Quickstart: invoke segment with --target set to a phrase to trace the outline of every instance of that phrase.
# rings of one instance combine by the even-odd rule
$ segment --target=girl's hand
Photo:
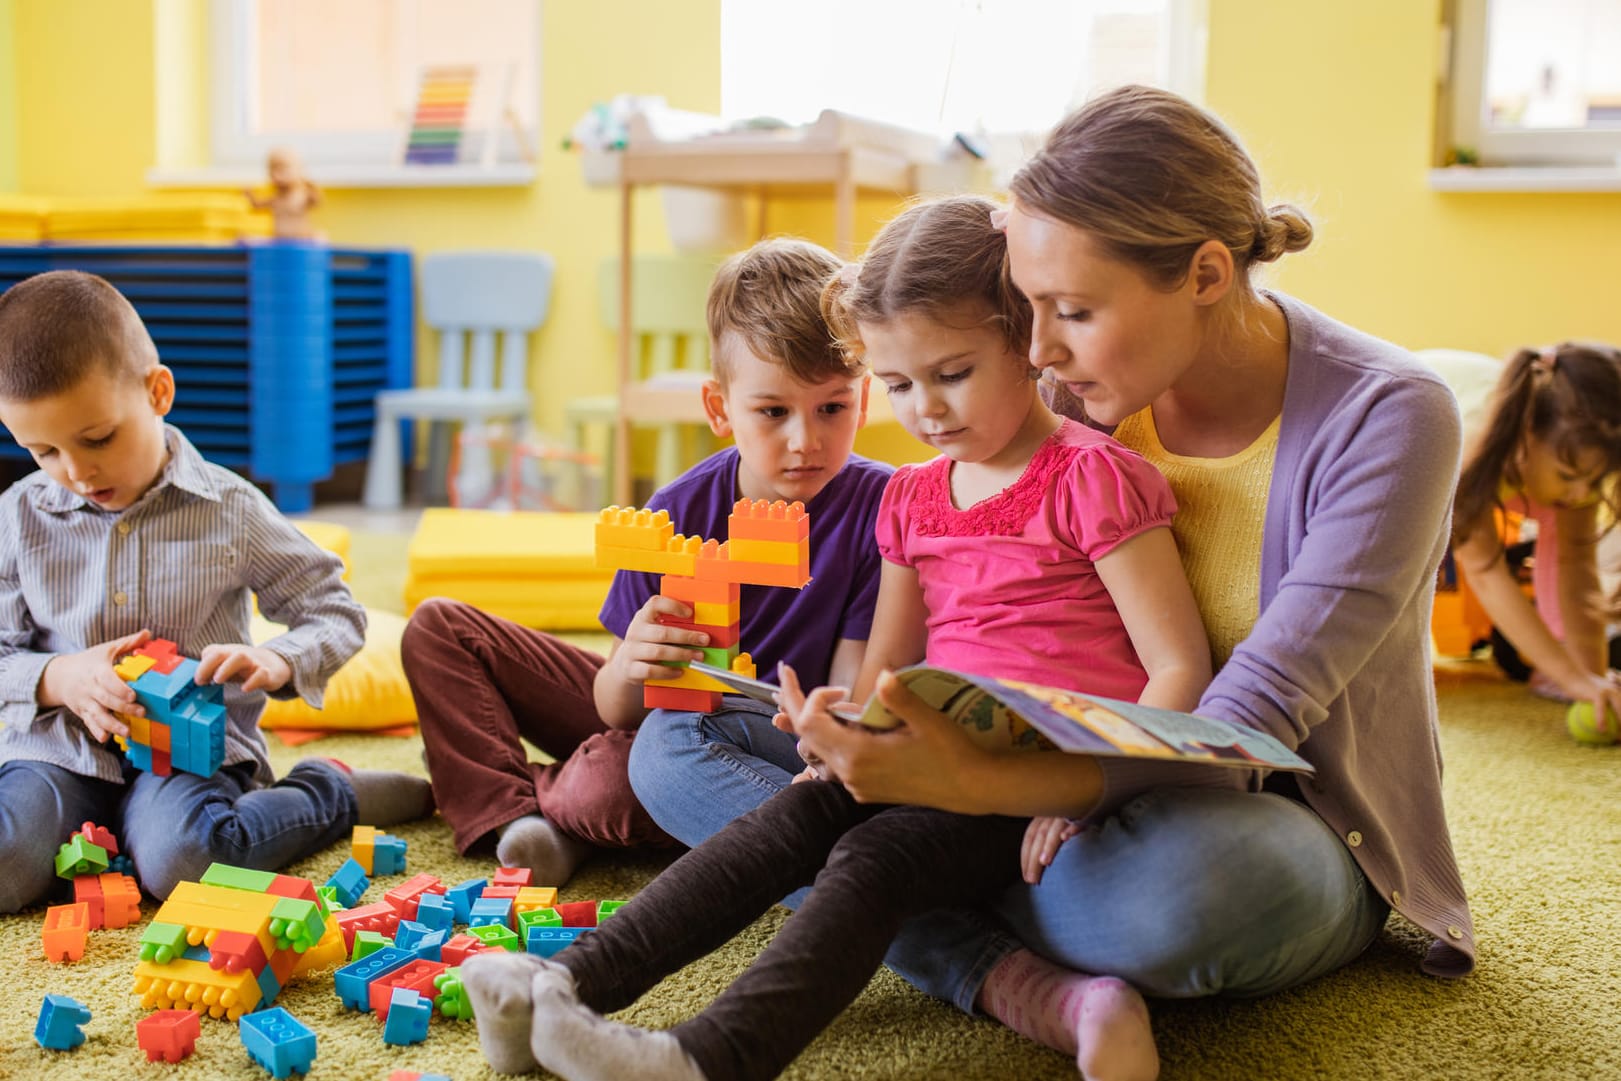
[[[699,647],[709,645],[709,636],[704,633],[663,623],[659,617],[691,622],[695,612],[688,604],[660,595],[653,595],[640,609],[627,628],[622,642],[614,652],[610,663],[617,667],[623,681],[640,684],[655,679],[672,679],[680,675],[679,663],[704,659]]]
[[[193,680],[198,686],[239,682],[243,691],[265,690],[274,691],[286,685],[292,677],[291,666],[281,655],[267,648],[234,643],[209,645],[202,651]]]
[[[887,671],[879,676],[876,689],[878,700],[903,724],[897,728],[876,733],[858,724],[844,724],[829,711],[844,694],[838,688],[821,688],[804,695],[791,668],[785,665],[780,668],[781,704],[790,726],[800,737],[800,754],[809,760],[812,755],[860,802],[913,804],[966,813],[979,813],[971,798],[974,789],[965,776],[989,754],[976,746],[953,720],[926,704]]]
[[[133,688],[113,670],[118,660],[151,640],[150,630],[142,631],[95,646],[78,653],[58,655],[47,663],[42,673],[36,695],[37,704],[48,707],[63,706],[76,715],[96,740],[104,744],[111,736],[128,737],[129,727],[115,716],[115,712],[136,716],[145,715]]]
[[[1071,819],[1059,817],[1035,817],[1029,824],[1023,842],[1021,854],[1021,864],[1024,881],[1031,885],[1039,884],[1045,869],[1049,866],[1062,844],[1079,833],[1080,829]]]
[[[1621,721],[1621,690],[1621,674],[1612,669],[1603,676],[1593,676],[1580,699],[1592,702],[1595,727],[1599,733],[1614,737],[1621,735],[1618,725]]]

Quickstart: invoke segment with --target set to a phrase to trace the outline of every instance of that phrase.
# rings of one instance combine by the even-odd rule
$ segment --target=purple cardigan
[[[1283,308],[1290,330],[1289,368],[1261,557],[1260,618],[1206,691],[1196,712],[1253,726],[1296,748],[1318,771],[1300,784],[1302,797],[1345,842],[1369,881],[1394,909],[1436,937],[1422,966],[1431,975],[1460,977],[1474,968],[1474,931],[1442,806],[1440,753],[1429,627],[1437,567],[1445,548],[1461,440],[1457,407],[1446,385],[1406,351],[1346,326],[1285,295],[1267,294]],[[1260,774],[1105,758],[1103,812],[1140,792],[1166,783],[1260,786]]]

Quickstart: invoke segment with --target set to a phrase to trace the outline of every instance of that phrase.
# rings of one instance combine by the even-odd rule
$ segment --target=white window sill
[[[1593,166],[1539,166],[1505,167],[1452,166],[1429,170],[1429,183],[1432,190],[1463,192],[1621,192],[1621,167]]]
[[[485,167],[471,164],[433,165],[320,166],[307,169],[310,179],[324,188],[486,187],[523,187],[534,183],[536,167],[528,163],[513,163]],[[217,166],[184,169],[160,168],[149,170],[146,181],[151,187],[161,189],[186,189],[255,186],[265,183],[265,170],[241,167]]]

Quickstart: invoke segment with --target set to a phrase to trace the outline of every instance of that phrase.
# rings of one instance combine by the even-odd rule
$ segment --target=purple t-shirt
[[[810,520],[810,583],[802,589],[744,585],[741,589],[741,649],[750,653],[762,678],[774,682],[777,662],[788,661],[808,688],[826,683],[834,650],[840,639],[866,640],[870,634],[881,568],[874,529],[881,496],[894,467],[851,454],[845,466],[806,507]],[[726,541],[728,520],[738,496],[736,477],[739,457],[734,446],[710,456],[652,495],[647,508],[668,510],[677,533]],[[605,629],[622,639],[636,613],[659,589],[659,575],[621,570],[616,574],[599,618]]]

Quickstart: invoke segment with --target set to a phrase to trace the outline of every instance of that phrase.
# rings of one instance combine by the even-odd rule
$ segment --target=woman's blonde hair
[[[1314,232],[1304,213],[1290,204],[1264,205],[1257,170],[1238,140],[1217,118],[1175,94],[1146,86],[1126,86],[1102,95],[1065,119],[1012,180],[1009,190],[1022,209],[1084,230],[1102,243],[1112,257],[1138,266],[1156,285],[1173,290],[1187,278],[1194,252],[1208,240],[1217,240],[1231,252],[1244,295],[1253,297],[1248,268],[1309,246]]]
[[[1567,342],[1545,350],[1522,349],[1508,361],[1493,393],[1488,421],[1474,446],[1467,449],[1454,503],[1453,539],[1460,542],[1501,503],[1502,487],[1517,488],[1524,482],[1519,469],[1520,451],[1531,437],[1547,446],[1562,463],[1575,467],[1583,456],[1597,450],[1602,455],[1601,474],[1608,480],[1598,487],[1598,497],[1609,506],[1611,523],[1621,520],[1621,496],[1613,480],[1621,471],[1621,351],[1601,343]]]
[[[1014,355],[1025,356],[1030,347],[1031,317],[1029,304],[1007,279],[1005,234],[992,223],[992,213],[1002,208],[995,201],[976,195],[956,195],[913,203],[883,227],[859,263],[845,267],[823,290],[822,309],[828,325],[847,354],[858,358],[864,353],[857,326],[861,323],[884,323],[899,315],[915,311],[934,317],[960,318],[969,305],[982,313],[983,324],[994,327]]]

